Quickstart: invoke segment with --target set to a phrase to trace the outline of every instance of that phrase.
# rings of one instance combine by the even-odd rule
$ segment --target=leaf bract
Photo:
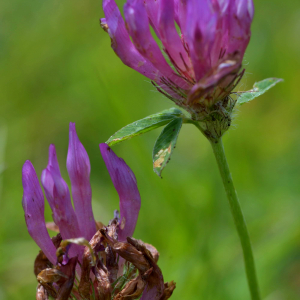
[[[114,145],[118,143],[126,140],[138,135],[142,134],[160,127],[169,123],[175,119],[180,117],[183,113],[179,109],[175,108],[170,108],[172,109],[165,110],[159,113],[151,115],[143,119],[134,122],[124,127],[118,131],[105,142],[110,146]]]
[[[180,130],[182,126],[183,120],[182,118],[177,118],[172,121],[165,127],[156,141],[153,151],[153,169],[155,173],[159,176],[161,176],[162,171],[165,167],[169,160],[176,145],[177,140]]]
[[[237,100],[237,103],[241,105],[250,101],[263,94],[278,83],[284,80],[276,78],[268,78],[254,84],[253,89],[248,91],[242,92],[238,92],[236,93],[240,95],[239,96]]]

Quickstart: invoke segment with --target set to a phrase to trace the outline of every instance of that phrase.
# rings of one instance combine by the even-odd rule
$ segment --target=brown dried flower
[[[157,264],[159,254],[155,247],[130,237],[127,238],[127,242],[118,241],[118,231],[120,223],[117,217],[110,221],[107,227],[99,225],[99,229],[89,242],[82,238],[65,240],[62,240],[60,234],[52,239],[56,249],[57,263],[54,265],[49,261],[42,251],[40,251],[35,261],[34,270],[39,283],[37,289],[36,300],[47,300],[51,298],[59,300],[77,299],[84,300],[132,300],[136,299],[147,300],[166,300],[170,298],[175,288],[175,282],[164,283],[163,276],[161,271]],[[69,258],[68,253],[73,243],[81,246],[82,250],[82,256]]]

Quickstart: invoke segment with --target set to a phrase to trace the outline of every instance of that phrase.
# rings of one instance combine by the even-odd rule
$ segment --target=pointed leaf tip
[[[175,108],[171,108],[163,111],[159,113],[148,116],[147,117],[134,122],[122,128],[109,138],[106,142],[109,146],[113,146],[113,145],[131,138],[142,134],[167,124],[176,118],[180,117],[183,113],[179,109]]]
[[[169,161],[171,157],[174,148],[175,148],[177,140],[180,130],[182,126],[183,120],[182,118],[176,118],[167,125],[163,130],[157,140],[154,146],[153,153],[153,169],[156,174],[161,177],[162,170],[163,170]]]
[[[240,95],[239,96],[237,100],[237,103],[241,105],[250,101],[263,94],[278,83],[283,81],[283,79],[275,78],[268,78],[254,84],[253,89],[248,91],[242,92],[236,92]]]

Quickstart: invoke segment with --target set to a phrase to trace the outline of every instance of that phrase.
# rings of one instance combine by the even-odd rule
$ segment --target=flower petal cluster
[[[42,173],[41,182],[44,189],[47,200],[51,208],[54,222],[58,227],[63,240],[82,237],[89,241],[97,231],[96,224],[93,214],[91,200],[92,198],[90,180],[90,162],[86,151],[77,136],[74,123],[70,123],[69,138],[69,146],[67,160],[67,168],[71,183],[71,190],[74,207],[72,205],[70,193],[68,186],[61,175],[54,144],[49,146],[49,159],[47,167]],[[122,159],[116,156],[112,150],[105,144],[100,144],[100,150],[114,185],[119,195],[120,201],[120,215],[121,221],[124,226],[118,234],[120,240],[125,241],[127,236],[132,236],[135,228],[141,203],[140,195],[137,187],[137,183],[134,174]],[[31,161],[26,161],[22,170],[22,180],[24,192],[22,202],[27,226],[29,233],[53,265],[57,261],[56,250],[47,231],[44,215],[44,196],[37,176]],[[80,251],[74,250],[73,256],[79,255]]]
[[[69,134],[69,145],[67,159],[67,168],[71,183],[71,193],[61,174],[54,145],[50,145],[48,165],[42,172],[41,181],[47,200],[51,208],[54,223],[45,223],[44,212],[44,198],[42,189],[31,161],[25,161],[22,172],[22,180],[24,192],[22,202],[28,231],[41,250],[35,259],[34,270],[38,283],[36,300],[47,300],[51,297],[60,300],[76,299],[119,300],[131,299],[154,300],[166,300],[171,296],[176,286],[174,282],[164,283],[162,273],[157,264],[159,254],[153,246],[132,238],[141,205],[141,201],[135,176],[123,159],[118,157],[107,144],[100,144],[100,151],[120,200],[120,214],[116,210],[113,218],[107,226],[95,221],[91,205],[90,162],[86,151],[77,136],[74,123],[70,123]],[[60,232],[55,237],[50,238],[47,228]],[[72,194],[74,209],[71,199]]]
[[[109,33],[112,47],[123,63],[151,79],[156,88],[177,104],[190,112],[195,119],[199,119],[199,115],[203,116],[203,112],[206,108],[227,97],[235,86],[237,80],[243,75],[240,71],[243,57],[251,35],[250,28],[254,12],[253,0],[127,0],[124,8],[125,22],[114,0],[103,0],[103,9],[106,17],[101,20],[102,28]],[[158,45],[162,44],[162,50]]]

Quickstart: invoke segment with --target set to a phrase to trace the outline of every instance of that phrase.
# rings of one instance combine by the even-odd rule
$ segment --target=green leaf
[[[161,176],[162,171],[170,159],[172,152],[175,147],[178,135],[182,126],[183,120],[182,118],[177,118],[172,121],[165,127],[156,141],[153,151],[153,169],[155,173],[159,176]]]
[[[245,92],[241,92],[237,101],[237,103],[241,105],[242,104],[246,103],[263,94],[278,83],[284,80],[276,78],[268,78],[254,84],[253,89]]]
[[[170,108],[172,109],[165,110],[159,113],[151,115],[143,119],[134,122],[124,127],[118,131],[105,142],[110,146],[131,138],[138,135],[145,133],[167,124],[173,120],[179,117],[183,114],[180,110],[175,108]]]

